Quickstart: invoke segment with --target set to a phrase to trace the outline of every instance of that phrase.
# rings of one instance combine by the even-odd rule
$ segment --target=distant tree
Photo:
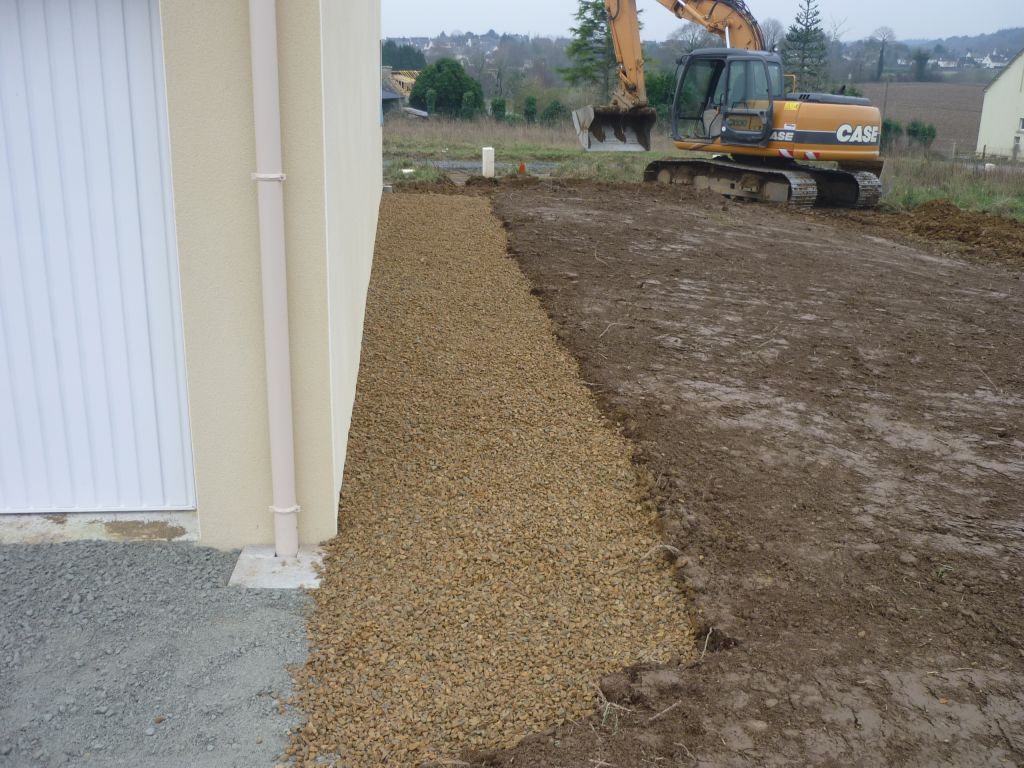
[[[827,47],[827,70],[830,81],[834,79],[842,81],[849,79],[849,73],[846,66],[847,54],[846,46],[842,39],[846,33],[847,27],[847,20],[833,18],[826,33]]]
[[[786,30],[783,24],[779,20],[772,18],[766,18],[760,25],[765,44],[766,50],[771,51],[775,51],[782,45],[786,35]]]
[[[504,98],[496,98],[492,99],[490,108],[492,117],[497,121],[504,121],[507,113],[507,104]]]
[[[929,73],[928,64],[930,56],[927,50],[918,48],[914,50],[912,55],[914,78],[917,82],[923,82],[929,80]]]
[[[674,48],[678,51],[678,55],[686,55],[697,49],[722,45],[718,37],[701,26],[691,22],[684,22],[684,24],[670,33],[668,39]]]
[[[547,105],[540,116],[540,121],[544,124],[551,125],[559,123],[569,116],[568,109],[557,99],[555,99]]]
[[[425,99],[426,111],[430,114],[434,114],[437,109],[437,100],[438,96],[437,89],[431,88],[426,91]]]
[[[788,70],[797,76],[799,90],[809,91],[820,88],[827,79],[826,65],[827,49],[827,39],[821,23],[821,15],[817,5],[817,0],[800,0],[800,6],[795,20],[788,30],[783,46],[783,55]]]
[[[562,76],[570,85],[592,85],[599,86],[607,98],[611,93],[613,78],[617,65],[606,13],[604,0],[579,0],[578,10],[575,15],[576,25],[571,28],[572,38],[566,49],[570,64],[559,71]]]
[[[410,95],[410,105],[414,108],[435,112],[454,117],[463,113],[466,102],[466,94],[470,94],[470,102],[475,110],[479,111],[483,105],[483,94],[481,84],[466,74],[460,63],[452,59],[442,59],[424,68],[418,77]],[[434,111],[428,108],[428,92],[432,90],[436,93]]]
[[[935,126],[924,122],[918,119],[914,119],[906,126],[906,135],[911,142],[925,148],[929,148],[937,136],[937,130]]]
[[[895,39],[895,33],[890,27],[881,27],[872,34],[872,39],[877,41],[879,46],[878,65],[877,63],[876,81],[881,81],[884,72],[885,62],[885,54],[887,46]]]
[[[397,70],[420,70],[427,66],[424,54],[418,49],[410,45],[400,45],[394,41],[386,40],[382,47],[382,64]]]
[[[524,101],[523,110],[523,115],[527,123],[531,124],[537,122],[538,106],[536,96],[527,96]]]

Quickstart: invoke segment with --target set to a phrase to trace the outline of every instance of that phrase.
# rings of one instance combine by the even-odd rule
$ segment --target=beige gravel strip
[[[557,345],[548,319],[506,250],[505,235],[484,198],[429,195],[386,195],[383,201],[357,397],[350,438],[338,538],[328,545],[325,572],[309,625],[312,651],[298,679],[299,699],[310,720],[293,738],[292,755],[303,760],[336,753],[344,766],[418,765],[421,761],[454,757],[464,750],[510,746],[526,735],[594,711],[597,677],[636,662],[691,655],[693,646],[685,605],[669,569],[656,557],[644,557],[657,543],[642,485],[630,460],[629,446],[600,415],[570,356]]]

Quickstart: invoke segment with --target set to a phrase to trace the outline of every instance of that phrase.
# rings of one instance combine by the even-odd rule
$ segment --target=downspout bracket
[[[251,180],[260,182],[265,181],[284,182],[286,179],[286,174],[282,173],[254,173],[251,174]]]

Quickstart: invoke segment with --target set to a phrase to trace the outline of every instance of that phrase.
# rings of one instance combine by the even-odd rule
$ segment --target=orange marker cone
[[[526,167],[525,163],[521,162],[518,168],[518,173],[523,176],[526,172]]]

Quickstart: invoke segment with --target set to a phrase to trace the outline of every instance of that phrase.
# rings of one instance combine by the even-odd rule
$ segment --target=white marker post
[[[482,151],[482,175],[486,178],[494,178],[495,174],[495,151],[493,147],[484,147]]]

